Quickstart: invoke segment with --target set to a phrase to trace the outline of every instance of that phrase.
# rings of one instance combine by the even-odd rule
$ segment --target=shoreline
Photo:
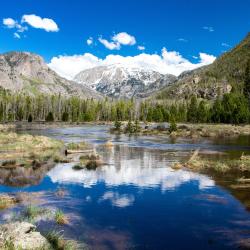
[[[139,122],[140,130],[136,132],[129,133],[125,131],[125,127],[128,122],[126,121],[121,122],[121,129],[117,131],[114,127],[114,122],[73,122],[39,122],[28,123],[30,122],[22,122],[0,123],[0,132],[4,132],[24,130],[38,130],[43,129],[58,128],[75,127],[92,125],[95,126],[99,126],[103,125],[110,126],[110,133],[117,134],[140,135],[164,135],[169,136],[172,138],[192,138],[190,139],[201,138],[231,137],[240,136],[250,136],[250,125],[248,124],[237,125],[231,124],[220,124],[182,123],[177,123],[177,128],[175,131],[169,132],[169,127],[170,123],[166,122],[162,122],[158,123],[154,122],[149,123]]]

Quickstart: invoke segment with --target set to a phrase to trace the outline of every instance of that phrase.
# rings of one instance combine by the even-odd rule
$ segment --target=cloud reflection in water
[[[115,150],[115,152],[109,152],[109,154],[103,154],[105,162],[107,162],[112,165],[107,165],[99,168],[95,171],[89,171],[85,169],[77,171],[72,169],[72,164],[59,164],[48,173],[48,175],[54,183],[75,184],[79,184],[85,187],[91,187],[100,183],[104,183],[106,186],[111,187],[123,185],[132,185],[141,188],[152,188],[159,187],[162,191],[173,190],[183,184],[193,181],[197,181],[198,183],[199,189],[204,189],[215,185],[213,180],[206,176],[188,171],[182,170],[174,171],[169,166],[174,159],[172,159],[168,156],[159,156],[159,152],[148,151],[144,150],[137,153],[135,148],[131,151],[119,148],[119,150]]]

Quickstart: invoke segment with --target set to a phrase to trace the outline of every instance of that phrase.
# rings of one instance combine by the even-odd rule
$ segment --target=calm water
[[[97,151],[102,157],[106,165],[94,171],[81,170],[77,172],[71,168],[74,163],[57,165],[43,176],[40,183],[24,187],[18,187],[0,186],[0,192],[15,192],[19,191],[38,192],[43,192],[43,206],[61,208],[70,218],[71,224],[60,228],[67,237],[86,242],[91,249],[238,249],[238,242],[246,238],[250,238],[250,214],[238,199],[233,197],[225,188],[216,185],[215,181],[207,176],[183,170],[174,171],[170,167],[174,162],[187,159],[190,155],[192,150],[199,148],[208,153],[216,151],[240,153],[250,151],[248,138],[236,141],[221,141],[213,142],[204,140],[193,142],[189,140],[181,140],[173,141],[162,136],[144,136],[134,137],[109,135],[107,126],[85,126],[70,128],[27,131],[34,134],[42,134],[69,142],[87,141],[94,145]],[[7,220],[12,212],[19,208],[16,208],[1,212],[1,220]],[[38,227],[43,229],[56,226],[40,220]],[[60,188],[68,192],[64,197],[58,197],[53,193]],[[109,139],[113,141],[115,147],[107,148],[102,145]]]

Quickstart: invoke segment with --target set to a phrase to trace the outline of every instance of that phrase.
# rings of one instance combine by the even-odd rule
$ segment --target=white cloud
[[[184,38],[180,38],[178,39],[177,40],[177,41],[182,42],[188,42],[188,40]]]
[[[139,46],[141,45],[137,46],[137,49],[143,51],[141,50],[145,50],[145,46]]]
[[[104,45],[107,49],[114,50],[119,50],[121,47],[121,45],[131,46],[137,43],[135,37],[125,32],[121,32],[116,34],[111,38],[111,41],[109,41],[106,39],[104,39],[101,37],[98,39],[100,43]]]
[[[210,32],[214,32],[214,28],[210,26],[204,26],[203,29],[209,31]]]
[[[223,43],[220,45],[224,47],[228,47],[228,48],[232,46],[228,44],[223,42]]]
[[[17,31],[13,33],[15,34],[13,34],[15,38],[19,39],[22,37],[17,33],[21,33],[27,30],[28,28],[27,26],[23,26],[16,21],[12,18],[5,18],[3,19],[3,23],[7,28],[11,29],[15,29]]]
[[[120,33],[114,35],[112,38],[113,41],[122,45],[134,45],[136,42],[136,40],[134,36],[127,34],[129,33],[124,32],[120,32]]]
[[[28,30],[28,27],[27,26],[23,26],[19,24],[16,25],[17,31],[17,32],[21,33]]]
[[[113,206],[123,208],[129,206],[131,206],[134,202],[134,196],[130,195],[125,195],[127,194],[121,195],[117,192],[107,191],[109,192],[105,192],[103,196],[99,200],[99,202],[106,201],[110,201]]]
[[[185,183],[196,182],[201,190],[209,188],[215,185],[213,180],[207,176],[184,170],[175,171],[170,168],[171,162],[170,160],[169,163],[157,161],[154,155],[146,151],[139,157],[143,158],[131,159],[124,159],[118,158],[117,151],[112,151],[110,158],[112,163],[94,171],[91,171],[84,169],[80,171],[76,171],[72,169],[73,164],[59,164],[47,173],[53,183],[68,184],[76,184],[84,186],[86,188],[90,188],[100,183],[104,183],[106,187],[115,187],[123,185],[130,185],[140,188],[159,187],[163,192],[169,190],[174,190]],[[134,202],[134,198],[129,195],[122,194],[122,195],[116,192],[108,192],[102,196],[102,197],[99,201],[107,200],[111,201],[114,206],[128,206]],[[119,159],[119,168],[113,161],[113,159]]]
[[[23,23],[27,23],[34,28],[43,29],[48,32],[55,32],[59,31],[59,29],[57,25],[54,20],[47,18],[42,18],[39,16],[32,14],[30,15],[23,15],[21,22]]]
[[[119,50],[120,48],[120,44],[116,42],[109,42],[108,40],[104,39],[101,37],[97,40],[99,40],[99,42],[103,44],[107,49],[112,50]]]
[[[215,56],[204,53],[199,53],[199,60],[197,63],[193,63],[187,59],[182,56],[179,52],[173,51],[168,51],[164,47],[160,55],[156,54],[150,54],[142,53],[135,56],[127,56],[115,55],[111,54],[107,56],[103,59],[97,57],[89,53],[86,53],[82,55],[64,56],[53,57],[48,65],[60,75],[69,79],[73,79],[74,76],[82,70],[83,70],[97,66],[105,65],[118,64],[118,63],[126,67],[131,68],[142,68],[148,70],[153,70],[159,72],[163,74],[173,74],[177,76],[184,71],[193,69],[212,63],[216,58]]]
[[[14,38],[20,39],[21,37],[16,31],[14,34]]]
[[[3,24],[8,28],[15,28],[17,24],[17,21],[13,20],[15,19],[9,18],[4,18],[3,20]]]
[[[93,38],[91,37],[89,37],[86,42],[88,44],[86,45],[90,45],[89,46],[93,44]]]
[[[48,65],[50,67],[54,70],[60,75],[68,79],[72,79],[75,75],[81,71],[81,70],[94,67],[100,64],[101,63],[101,59],[89,53],[86,53],[82,55],[64,56],[53,57]]]

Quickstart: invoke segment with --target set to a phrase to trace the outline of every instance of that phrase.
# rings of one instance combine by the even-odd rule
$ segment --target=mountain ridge
[[[134,67],[126,67],[121,64],[111,64],[113,65],[99,66],[88,69],[82,71],[77,74],[74,79],[78,83],[87,85],[101,93],[106,95],[110,97],[119,98],[127,98],[127,99],[135,97],[138,98],[142,98],[146,97],[167,85],[173,83],[177,79],[174,75],[168,74],[164,75],[152,70],[148,70]]]
[[[78,96],[84,98],[102,98],[102,96],[86,86],[78,84],[72,81],[67,80],[59,75],[51,69],[46,64],[41,56],[30,52],[11,51],[1,54],[0,55],[0,87],[14,93],[18,92],[25,93],[29,95],[36,95],[39,93],[52,95],[53,94],[60,94],[66,97],[74,96]]]

